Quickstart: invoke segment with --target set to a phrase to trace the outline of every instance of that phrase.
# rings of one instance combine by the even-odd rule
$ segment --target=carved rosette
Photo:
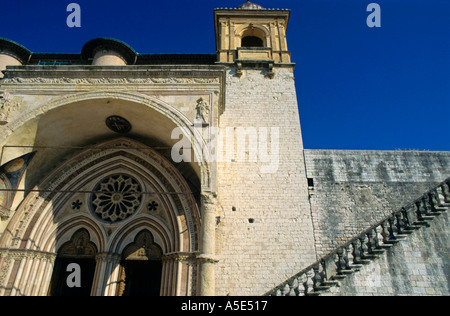
[[[103,180],[98,184],[92,197],[92,207],[95,214],[103,220],[113,223],[123,220],[134,214],[141,203],[141,188],[138,182],[134,179],[125,175],[113,175]]]

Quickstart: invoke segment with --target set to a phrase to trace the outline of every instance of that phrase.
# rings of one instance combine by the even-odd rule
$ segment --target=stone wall
[[[429,295],[448,296],[450,292],[450,264],[448,260],[450,253],[450,241],[448,232],[449,222],[449,216],[448,212],[437,217],[430,222],[430,226],[416,231],[405,239],[396,244],[371,263],[362,267],[360,271],[352,274],[340,282],[340,287],[333,287],[327,295],[340,296],[388,296],[397,295],[414,296]]]
[[[253,162],[248,155],[246,160],[239,160],[237,155],[218,164],[218,197],[221,207],[221,212],[216,231],[218,264],[216,274],[216,295],[261,295],[300,270],[315,261],[315,255],[311,216],[307,193],[307,187],[302,150],[301,134],[294,80],[291,69],[276,67],[274,79],[269,79],[266,71],[258,69],[246,70],[240,79],[235,74],[235,69],[229,69],[227,75],[225,112],[220,118],[220,131],[237,131],[240,127],[253,128],[257,131],[273,127],[279,129],[279,147],[271,152],[279,150],[279,154],[273,156],[280,161],[272,165],[278,167],[271,172],[262,173],[262,167],[271,165],[259,155]],[[224,147],[226,151],[232,148],[238,149],[227,136]],[[245,151],[247,156],[257,145],[249,141],[250,145]],[[269,148],[276,144],[273,135],[269,135]],[[264,143],[258,134],[259,145]],[[234,137],[234,142],[238,142],[238,137]]]
[[[393,211],[416,199],[431,188],[450,176],[450,152],[389,151],[345,151],[323,150],[304,150],[307,173],[311,185],[309,189],[318,258],[324,256],[335,248],[385,217]]]

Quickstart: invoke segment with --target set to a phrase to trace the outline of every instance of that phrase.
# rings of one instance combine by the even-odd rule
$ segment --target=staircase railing
[[[339,279],[343,279],[347,275],[359,270],[363,265],[368,263],[389,248],[415,230],[425,226],[429,226],[428,222],[446,210],[443,206],[449,206],[450,200],[450,177],[437,186],[427,192],[417,199],[403,207],[364,231],[359,235],[342,245],[332,252],[265,294],[265,296],[316,296],[327,290],[332,286],[337,285]]]

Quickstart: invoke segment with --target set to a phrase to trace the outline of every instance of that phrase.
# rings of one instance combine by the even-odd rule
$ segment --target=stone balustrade
[[[450,178],[449,178],[426,193],[421,197],[411,203],[392,213],[389,217],[374,225],[334,251],[267,293],[266,296],[317,296],[326,291],[332,286],[337,285],[339,280],[359,270],[364,265],[369,263],[386,249],[391,247],[396,243],[405,238],[415,230],[429,226],[428,222],[449,208],[450,204]]]

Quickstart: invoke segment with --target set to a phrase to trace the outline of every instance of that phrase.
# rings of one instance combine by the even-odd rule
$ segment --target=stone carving
[[[196,116],[196,122],[200,122],[202,124],[208,124],[208,120],[206,119],[208,116],[210,112],[210,108],[207,102],[202,99],[204,98],[199,98],[201,99],[197,100],[196,111],[197,111]]]
[[[123,258],[126,260],[160,260],[162,256],[162,251],[159,246],[155,243],[153,235],[149,231],[145,230],[137,235],[133,244],[130,244],[124,251]]]
[[[0,99],[0,121],[6,121],[10,118],[11,112],[16,111],[18,111],[21,106],[22,102],[22,97],[17,97],[9,98],[9,95],[6,93],[3,98]]]
[[[141,203],[141,195],[139,194],[142,190],[138,182],[130,177],[123,175],[115,175],[103,180],[96,188],[92,200],[92,206],[96,215],[102,219],[113,223],[123,220],[132,215],[133,215]]]
[[[4,84],[59,84],[100,85],[123,84],[195,84],[218,84],[221,80],[218,78],[183,78],[179,77],[157,78],[158,77],[150,78],[81,78],[45,78],[41,77],[35,78],[26,78],[14,77],[14,78],[3,79]]]
[[[95,245],[90,240],[90,235],[88,231],[84,229],[81,229],[75,233],[72,237],[70,241],[61,247],[59,251],[58,255],[62,257],[69,256],[78,256],[78,257],[82,256],[91,257],[95,256],[97,250]]]

